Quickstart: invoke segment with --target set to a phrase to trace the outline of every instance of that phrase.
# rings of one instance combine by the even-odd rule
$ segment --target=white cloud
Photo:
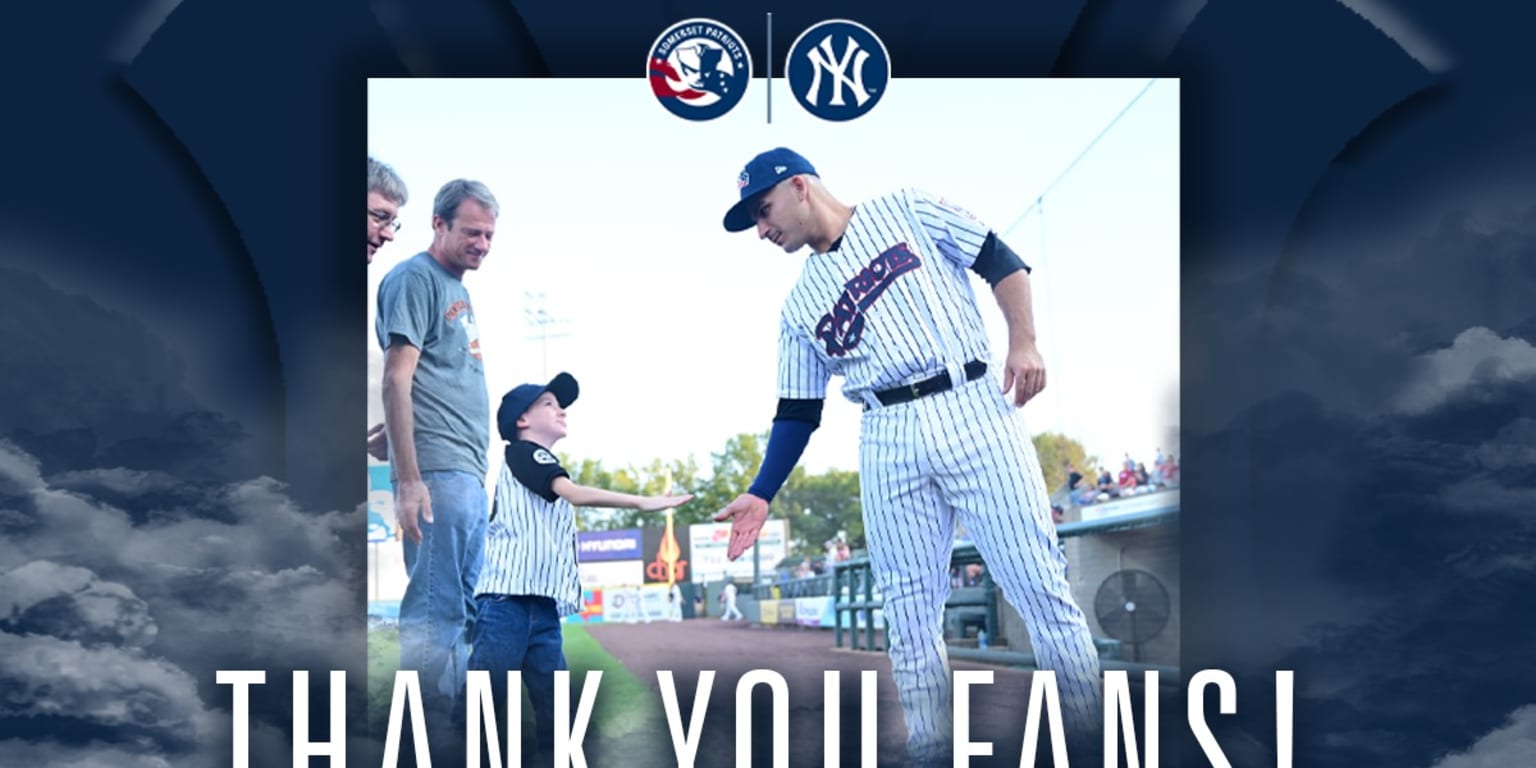
[[[139,590],[153,607],[155,617],[162,630],[155,648],[168,657],[182,660],[185,666],[203,668],[220,657],[209,648],[237,649],[242,668],[279,669],[347,669],[361,674],[363,659],[358,646],[345,640],[350,632],[362,643],[362,596],[345,581],[311,568],[298,568],[272,573],[247,569],[226,571],[164,567],[154,574],[154,583]]]
[[[95,579],[94,575],[87,569],[61,565],[44,561],[35,561],[0,575],[0,619],[14,616],[40,602],[64,594],[69,594],[83,590]]]
[[[193,678],[172,664],[125,648],[88,648],[75,641],[36,635],[22,636],[0,633],[0,687],[8,692],[0,702],[0,714],[8,716],[48,716],[68,718],[106,727],[132,726],[157,738],[177,743],[195,739],[208,725]]]
[[[1511,713],[1503,725],[1479,739],[1466,751],[1449,755],[1434,764],[1433,768],[1502,768],[1506,766],[1529,765],[1532,755],[1536,755],[1536,705],[1527,705]]]
[[[16,446],[8,441],[0,439],[0,491],[27,492],[43,486],[39,462]]]
[[[1520,418],[1507,425],[1489,442],[1479,446],[1473,452],[1473,458],[1486,469],[1493,470],[1515,467],[1536,466],[1536,419]]]
[[[1529,518],[1531,509],[1536,508],[1536,488],[1514,488],[1505,486],[1492,477],[1481,475],[1448,485],[1441,492],[1441,497],[1448,508],[1466,512],[1504,514],[1518,518]]]
[[[282,677],[291,669],[344,669],[362,676],[362,515],[358,509],[314,514],[301,509],[269,478],[219,486],[189,484],[164,475],[116,469],[90,470],[44,478],[35,459],[17,447],[0,441],[0,493],[9,493],[0,525],[0,673],[0,718],[63,717],[69,736],[40,730],[31,742],[0,742],[7,763],[78,766],[195,766],[228,760],[228,699],[210,695],[216,668],[257,668]],[[258,741],[286,759],[285,723],[252,723],[253,758]],[[160,509],[150,500],[168,489],[176,494],[178,509]],[[115,506],[92,496],[97,492],[111,497]]]
[[[9,764],[39,766],[49,766],[53,768],[175,768],[179,765],[159,756],[124,750],[112,745],[96,742],[84,744],[62,744],[50,741],[30,742],[17,739],[0,740],[0,754],[4,754]]]
[[[0,622],[10,622],[18,632],[50,634],[57,637],[91,643],[111,643],[142,648],[154,640],[157,630],[145,604],[126,585],[99,580],[90,570],[44,561],[33,561],[0,576]]]
[[[119,467],[111,468],[70,471],[49,476],[48,483],[55,488],[84,491],[104,490],[125,494],[181,489],[185,484],[173,476],[163,472],[135,470]]]
[[[1412,414],[1425,412],[1479,385],[1536,378],[1536,349],[1524,340],[1516,338],[1502,338],[1488,328],[1472,327],[1458,335],[1450,347],[1425,354],[1419,357],[1409,378],[1395,399],[1397,411]]]

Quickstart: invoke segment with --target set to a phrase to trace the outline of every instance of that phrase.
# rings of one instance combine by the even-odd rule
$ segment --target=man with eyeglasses
[[[405,184],[391,166],[369,156],[368,161],[368,190],[367,194],[368,214],[368,232],[367,255],[370,265],[376,252],[387,242],[392,241],[401,224],[397,217],[399,208],[407,202],[407,192]]]
[[[398,218],[399,208],[406,204],[408,196],[404,182],[391,166],[370,156],[368,160],[367,218],[367,258],[370,265],[376,252],[387,242],[392,241],[401,224]],[[383,423],[378,423],[368,430],[366,443],[368,453],[379,461],[388,461],[387,438]]]
[[[468,654],[468,631],[473,614],[473,593],[483,560],[489,509],[485,487],[488,465],[490,412],[478,330],[464,274],[479,268],[490,249],[500,206],[484,183],[460,179],[446,183],[435,196],[432,214],[433,241],[427,250],[399,263],[382,279],[377,292],[376,338],[384,352],[383,395],[395,508],[408,582],[400,607],[400,669],[417,671],[427,716],[440,725],[459,725]]]

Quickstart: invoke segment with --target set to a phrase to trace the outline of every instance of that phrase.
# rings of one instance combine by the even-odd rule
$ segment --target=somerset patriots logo
[[[725,114],[740,101],[751,78],[751,57],[740,36],[728,27],[710,19],[694,18],[672,25],[658,37],[650,52],[647,73],[654,95],[663,106],[675,115],[692,120],[709,120]]]

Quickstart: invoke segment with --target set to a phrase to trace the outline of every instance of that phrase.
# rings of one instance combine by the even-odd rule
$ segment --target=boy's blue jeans
[[[420,521],[421,544],[403,540],[404,558],[409,581],[400,605],[400,669],[418,671],[429,726],[462,722],[469,628],[473,620],[473,593],[481,570],[489,511],[482,478],[460,471],[431,471],[421,473],[431,498],[434,522]]]
[[[554,718],[554,672],[567,669],[562,647],[561,623],[554,599],[540,596],[487,594],[476,598],[476,617],[471,638],[473,648],[468,665],[471,670],[489,670],[497,700],[512,708],[520,707],[521,691],[506,691],[506,672],[519,670],[534,709],[538,746],[547,753],[553,750]]]

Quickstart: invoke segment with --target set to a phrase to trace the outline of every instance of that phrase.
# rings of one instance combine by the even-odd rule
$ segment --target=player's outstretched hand
[[[388,461],[388,441],[384,423],[378,423],[368,430],[367,437],[367,451],[369,455],[380,461]]]
[[[642,503],[637,507],[639,511],[650,512],[656,512],[677,507],[693,499],[694,494],[684,494],[680,495],[671,495],[648,497],[643,497]]]
[[[749,548],[753,545],[766,519],[769,506],[767,501],[751,494],[742,494],[713,517],[716,522],[731,520],[732,526],[727,555],[729,560],[734,561]]]
[[[1046,372],[1043,359],[1034,344],[1012,346],[1006,361],[1001,392],[1006,395],[1012,390],[1015,407],[1021,407],[1046,387]]]

